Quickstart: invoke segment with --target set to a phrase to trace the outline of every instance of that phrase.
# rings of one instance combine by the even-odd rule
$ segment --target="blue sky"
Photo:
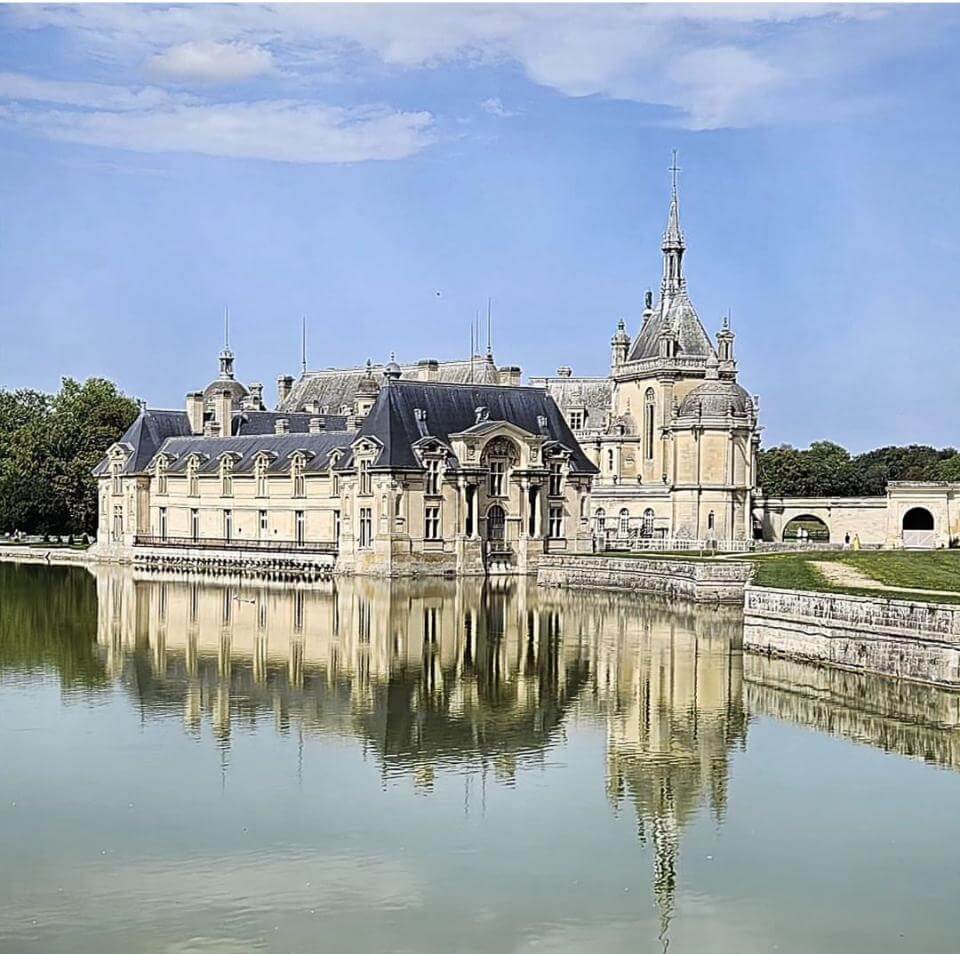
[[[833,438],[856,450],[889,443],[960,444],[957,416],[960,169],[960,10],[949,7],[823,6],[201,6],[144,6],[0,7],[0,387],[54,388],[60,376],[106,375],[155,406],[175,406],[214,375],[227,303],[240,377],[267,383],[298,368],[300,315],[309,318],[311,367],[388,359],[451,358],[467,353],[471,317],[492,296],[497,359],[540,375],[568,363],[579,373],[605,374],[617,318],[637,331],[645,288],[658,286],[671,148],[679,149],[690,296],[711,333],[731,311],[742,382],[760,397],[766,444]]]

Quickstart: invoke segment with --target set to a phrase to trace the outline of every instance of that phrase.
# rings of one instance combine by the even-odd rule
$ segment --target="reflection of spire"
[[[658,910],[660,927],[658,938],[663,943],[663,951],[666,952],[669,946],[669,929],[674,910],[676,882],[676,868],[679,844],[679,828],[672,813],[666,813],[653,819],[652,829],[654,874],[653,879],[653,891]]]

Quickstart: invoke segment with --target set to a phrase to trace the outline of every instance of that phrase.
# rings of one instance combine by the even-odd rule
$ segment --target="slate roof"
[[[343,406],[352,407],[361,383],[367,375],[368,370],[365,366],[360,368],[342,369],[332,369],[304,372],[293,386],[290,393],[280,408],[285,411],[304,411],[308,405],[315,405],[321,408],[327,407],[330,414],[338,414]],[[438,380],[442,382],[464,384],[474,382],[480,384],[499,384],[499,371],[492,358],[477,356],[471,363],[470,359],[437,362]],[[403,380],[421,380],[427,375],[428,361],[400,366]],[[385,365],[371,365],[370,369],[378,383],[382,383]]]
[[[133,453],[124,466],[122,473],[130,474],[142,471],[166,439],[177,436],[189,435],[191,431],[188,417],[185,411],[165,410],[143,410],[117,443],[126,444],[133,448]],[[94,470],[94,474],[98,476],[108,472],[108,462],[105,457]]]
[[[636,337],[628,355],[627,361],[634,361],[658,356],[658,337],[665,324],[670,327],[678,341],[678,355],[685,356],[707,357],[716,353],[711,342],[686,291],[687,287],[683,286],[674,293],[663,295],[652,316],[646,320]]]
[[[558,376],[556,377],[530,378],[531,386],[544,387],[565,414],[572,408],[586,408],[585,430],[602,428],[606,416],[610,411],[612,404],[613,384],[610,378],[590,377]]]
[[[246,437],[216,438],[197,436],[170,438],[158,451],[173,458],[168,467],[168,473],[184,472],[189,456],[196,454],[202,456],[198,474],[216,473],[220,468],[220,456],[228,452],[236,455],[233,473],[240,474],[253,471],[255,458],[264,451],[273,457],[267,473],[289,472],[290,466],[289,457],[297,451],[305,451],[308,456],[305,468],[306,472],[327,470],[332,452],[347,450],[356,437],[356,432],[337,431],[316,434],[259,435]]]
[[[293,433],[308,433],[311,419],[319,417],[324,423],[325,431],[341,431],[346,429],[347,418],[341,415],[325,415],[295,412],[257,411],[244,410],[234,413],[233,432],[234,436],[271,435],[275,433],[276,420],[284,419],[288,421],[289,431]]]
[[[450,435],[469,430],[477,425],[477,408],[487,408],[487,422],[506,421],[535,435],[542,434],[538,417],[546,418],[545,436],[567,448],[573,455],[572,463],[575,471],[593,474],[597,469],[584,454],[555,402],[544,389],[513,386],[462,385],[405,381],[401,379],[391,381],[384,386],[370,414],[363,423],[357,437],[373,437],[383,445],[383,451],[377,461],[377,468],[421,469],[412,446],[427,435],[450,445]],[[417,421],[416,409],[427,412],[425,422]]]
[[[687,394],[683,400],[679,410],[680,416],[701,415],[707,417],[725,416],[729,410],[735,415],[744,415],[753,410],[753,402],[748,392],[734,381],[726,379],[712,379],[700,384]]]

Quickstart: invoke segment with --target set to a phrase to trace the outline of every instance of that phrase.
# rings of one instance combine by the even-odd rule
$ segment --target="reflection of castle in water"
[[[670,606],[654,600],[635,601],[607,593],[577,593],[577,598],[514,581],[376,581],[359,578],[300,588],[136,576],[115,569],[96,568],[99,603],[98,635],[110,672],[124,682],[146,712],[181,713],[190,731],[199,731],[205,717],[225,748],[235,726],[253,724],[267,714],[284,733],[294,726],[306,733],[333,733],[356,738],[376,756],[385,774],[406,773],[428,790],[441,770],[492,772],[508,782],[527,765],[542,763],[568,717],[604,721],[607,727],[608,793],[616,807],[627,797],[635,807],[640,840],[652,844],[656,895],[665,927],[672,907],[680,833],[704,804],[724,814],[730,748],[744,743],[747,723],[741,700],[740,616],[736,611]]]
[[[797,723],[897,754],[955,770],[960,768],[960,692],[877,675],[850,671],[781,658],[748,653],[745,659],[745,696],[749,712]]]

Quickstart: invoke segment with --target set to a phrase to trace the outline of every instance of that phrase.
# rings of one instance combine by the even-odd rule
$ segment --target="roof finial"
[[[225,304],[224,309],[224,351],[229,351],[229,306]]]
[[[683,237],[679,217],[679,183],[678,176],[680,169],[677,163],[678,150],[674,149],[672,163],[670,168],[671,176],[671,199],[666,230],[664,234],[664,248],[683,248]]]
[[[678,175],[680,168],[677,163],[678,153],[678,149],[673,149],[672,154],[672,164],[670,168],[672,175],[672,193],[675,198],[678,194]]]
[[[491,315],[492,303],[492,299],[488,296],[487,311],[487,357],[491,359],[493,355],[492,348],[492,319]]]
[[[301,329],[301,367],[302,373],[306,373],[307,369],[307,320],[305,316],[302,316]]]

